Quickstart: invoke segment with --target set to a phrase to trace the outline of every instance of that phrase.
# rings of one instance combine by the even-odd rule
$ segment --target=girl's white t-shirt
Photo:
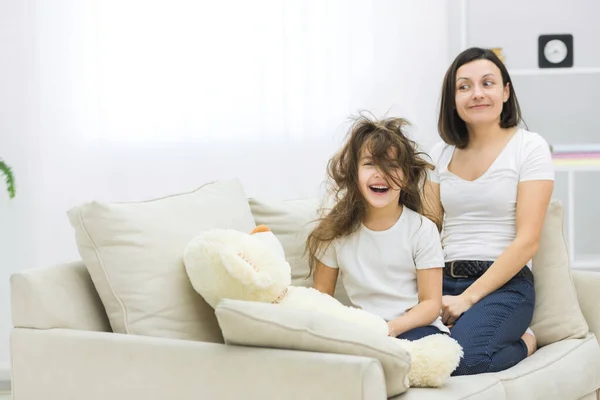
[[[463,180],[447,169],[456,147],[442,142],[438,143],[432,148],[430,155],[436,168],[429,176],[430,181],[440,183],[440,195],[444,213],[442,239],[445,261],[472,260],[495,261],[516,237],[516,218],[517,190],[520,182],[538,180],[554,180],[554,171],[550,149],[547,142],[538,134],[520,128],[513,136],[493,163],[483,175],[473,181]],[[527,264],[531,269],[531,260]]]
[[[384,231],[373,231],[363,225],[355,232],[348,236],[334,240],[319,258],[322,263],[331,268],[339,268],[342,281],[350,301],[357,307],[381,317],[387,321],[393,320],[411,308],[418,304],[417,269],[442,268],[444,263],[439,233],[434,223],[411,209],[404,207],[401,215],[396,223],[390,228]],[[439,317],[432,325],[445,332],[449,332]]]

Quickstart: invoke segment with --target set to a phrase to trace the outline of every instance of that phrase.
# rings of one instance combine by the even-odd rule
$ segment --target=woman
[[[449,68],[444,78],[438,127],[442,141],[431,150],[431,157],[436,168],[425,188],[427,214],[441,227],[445,261],[442,306],[442,321],[451,328],[451,334],[463,347],[465,355],[453,376],[501,371],[513,366],[536,350],[535,336],[528,327],[532,318],[535,299],[531,261],[538,248],[543,223],[554,185],[554,174],[549,146],[541,136],[520,127],[521,113],[513,85],[506,68],[491,50],[471,48],[459,54]]]

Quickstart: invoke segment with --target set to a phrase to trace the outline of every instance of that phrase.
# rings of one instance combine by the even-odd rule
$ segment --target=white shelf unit
[[[540,69],[542,68],[534,69],[509,69],[510,76],[531,76],[554,75],[573,75],[592,74],[596,74],[600,73],[600,68],[594,67],[575,67],[573,68],[548,68]]]
[[[567,241],[571,266],[574,269],[600,270],[600,249],[598,249],[598,254],[590,254],[576,255],[575,248],[575,240],[576,236],[575,231],[575,181],[577,172],[600,172],[600,164],[596,165],[554,165],[555,172],[566,172],[567,176],[567,188],[568,192],[567,197],[567,217],[568,221],[567,228]]]

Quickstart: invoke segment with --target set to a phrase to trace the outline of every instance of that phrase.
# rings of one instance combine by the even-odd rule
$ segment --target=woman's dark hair
[[[509,83],[509,99],[504,103],[500,119],[500,126],[503,128],[511,128],[519,125],[522,120],[520,107],[517,98],[512,81],[506,68],[502,61],[497,57],[493,51],[481,48],[474,47],[463,51],[457,56],[448,69],[445,75],[442,88],[440,110],[438,122],[438,130],[441,137],[446,143],[450,144],[462,149],[468,145],[469,139],[467,128],[465,123],[457,113],[455,100],[456,86],[456,75],[459,68],[464,65],[473,61],[480,60],[488,60],[495,64],[499,69],[501,73],[503,88]]]

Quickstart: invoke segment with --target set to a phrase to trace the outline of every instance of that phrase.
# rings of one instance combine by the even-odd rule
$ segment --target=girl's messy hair
[[[357,230],[367,209],[367,205],[359,189],[358,172],[360,153],[364,148],[369,151],[373,164],[379,169],[390,185],[401,188],[399,203],[419,213],[424,215],[423,198],[423,186],[427,179],[427,170],[435,168],[421,157],[424,153],[420,152],[416,143],[405,135],[404,130],[410,125],[407,120],[400,118],[388,118],[379,120],[362,115],[355,118],[342,149],[328,161],[327,171],[330,182],[328,190],[330,196],[329,200],[333,206],[330,210],[324,211],[316,226],[307,239],[306,246],[309,262],[309,276],[313,272],[318,256],[324,252],[333,240],[349,235]],[[398,177],[393,171],[399,168],[402,172],[403,182]]]

